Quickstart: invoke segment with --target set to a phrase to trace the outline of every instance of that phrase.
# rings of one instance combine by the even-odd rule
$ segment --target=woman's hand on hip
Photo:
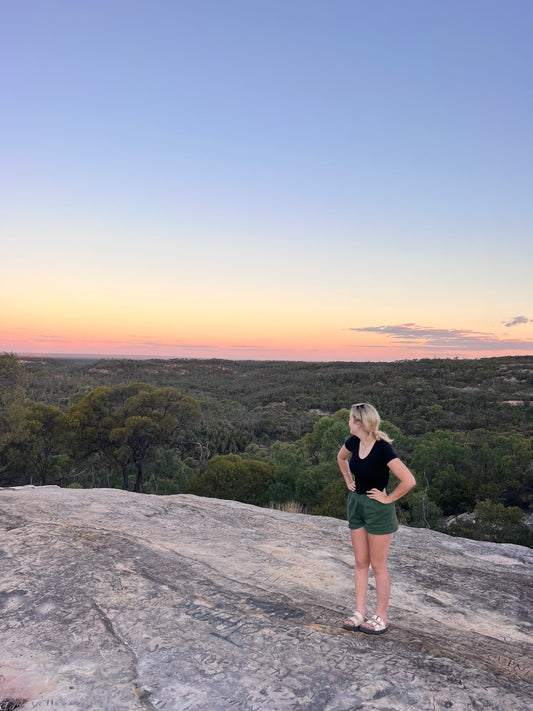
[[[376,500],[381,503],[385,504],[389,503],[389,497],[387,493],[386,488],[382,491],[376,488],[374,488],[367,492],[367,496],[372,499]]]

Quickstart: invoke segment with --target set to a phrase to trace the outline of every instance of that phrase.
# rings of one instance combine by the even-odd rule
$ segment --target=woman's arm
[[[382,492],[376,488],[371,489],[367,494],[370,498],[380,501],[382,503],[392,503],[398,500],[402,497],[416,485],[416,481],[413,475],[406,465],[399,459],[399,458],[395,458],[388,463],[389,470],[399,479],[399,483],[395,489],[388,495],[385,488]]]
[[[346,482],[347,486],[350,491],[355,491],[355,482],[352,477],[352,475],[349,468],[348,461],[352,453],[343,445],[340,450],[337,457],[338,464],[342,474]]]

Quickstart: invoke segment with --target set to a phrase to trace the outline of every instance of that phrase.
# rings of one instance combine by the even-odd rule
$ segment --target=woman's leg
[[[376,614],[381,617],[385,624],[387,619],[387,609],[389,601],[391,584],[389,574],[387,568],[387,561],[392,535],[392,534],[379,535],[367,534],[368,538],[368,542],[369,556],[376,584],[377,607]]]
[[[351,538],[355,559],[355,563],[354,574],[356,602],[357,609],[364,617],[366,613],[366,602],[368,583],[369,567],[370,563],[369,536],[364,528],[360,528],[355,530],[351,530]]]

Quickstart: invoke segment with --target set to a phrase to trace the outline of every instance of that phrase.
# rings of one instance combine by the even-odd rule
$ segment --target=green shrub
[[[255,460],[244,460],[237,455],[221,455],[211,458],[203,472],[190,478],[185,487],[185,493],[244,502],[260,506],[267,506],[269,502],[268,497],[269,488],[274,480],[274,467],[267,463]]]

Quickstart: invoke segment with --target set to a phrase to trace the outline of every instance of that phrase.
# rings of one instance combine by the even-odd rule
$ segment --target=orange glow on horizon
[[[533,322],[522,323],[513,333],[500,324],[499,333],[491,334],[492,321],[473,330],[463,315],[439,315],[440,323],[454,323],[454,328],[420,327],[400,322],[401,310],[399,305],[390,306],[399,326],[369,327],[371,323],[382,323],[380,312],[371,313],[367,308],[361,317],[348,305],[326,297],[317,304],[277,294],[271,299],[255,293],[249,299],[215,298],[211,292],[187,299],[176,293],[166,300],[148,290],[136,294],[130,289],[113,297],[105,289],[92,291],[70,291],[57,285],[37,291],[39,298],[23,290],[9,310],[5,308],[0,333],[0,351],[30,354],[72,354],[176,358],[181,357],[276,360],[332,361],[388,361],[425,358],[476,358],[533,353]],[[520,333],[522,340],[516,338],[515,333]]]
[[[0,351],[29,355],[77,355],[118,357],[165,358],[217,358],[243,360],[361,361],[390,361],[427,358],[481,358],[508,355],[526,355],[526,351],[521,353],[498,350],[477,350],[458,352],[451,349],[428,349],[415,344],[408,346],[391,343],[379,343],[377,338],[370,340],[367,333],[350,342],[343,338],[333,338],[333,334],[301,339],[278,338],[269,340],[265,338],[228,338],[193,338],[171,339],[134,336],[127,337],[117,334],[103,335],[101,331],[93,338],[89,335],[56,336],[44,333],[33,335],[28,329],[0,333]]]

